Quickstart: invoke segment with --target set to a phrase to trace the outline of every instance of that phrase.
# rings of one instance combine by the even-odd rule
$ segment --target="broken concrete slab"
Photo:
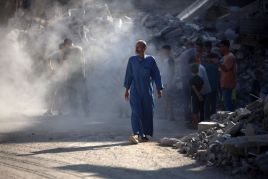
[[[268,147],[268,134],[266,134],[264,135],[246,136],[235,137],[227,139],[224,143],[224,146],[227,151],[233,155],[244,156],[247,154],[245,153],[248,148],[256,147],[257,148],[264,147]]]
[[[246,118],[250,116],[251,112],[251,111],[245,108],[240,108],[236,110],[235,109],[235,113],[236,117],[232,120],[236,122],[238,121]]]
[[[225,129],[225,134],[230,134],[232,136],[237,136],[238,134],[241,130],[243,128],[244,122],[235,123],[231,121],[230,120],[227,124],[227,127]]]
[[[199,123],[198,124],[198,130],[199,132],[209,129],[213,128],[218,126],[218,123],[216,122],[201,122]]]
[[[207,161],[207,150],[197,150],[196,158],[200,161],[204,162]]]
[[[175,138],[169,138],[163,137],[165,138],[160,139],[160,145],[165,146],[174,146],[177,142],[181,142],[179,139]]]
[[[185,146],[185,142],[179,141],[180,142],[176,142],[174,146],[176,148],[183,148],[181,147]]]

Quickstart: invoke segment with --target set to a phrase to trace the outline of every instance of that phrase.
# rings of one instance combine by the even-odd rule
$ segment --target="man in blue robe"
[[[153,110],[154,106],[153,95],[153,82],[155,82],[158,96],[158,98],[162,98],[162,93],[163,87],[159,70],[154,57],[149,55],[145,55],[146,46],[147,46],[145,41],[139,40],[136,44],[136,56],[130,57],[128,63],[125,78],[124,87],[126,88],[125,93],[125,98],[128,102],[129,98],[132,111],[131,120],[133,134],[129,138],[130,142],[137,144],[140,142],[144,142],[148,141],[147,135],[152,136],[153,134]]]

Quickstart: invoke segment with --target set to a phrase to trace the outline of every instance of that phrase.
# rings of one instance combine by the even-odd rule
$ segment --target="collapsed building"
[[[231,41],[231,50],[236,56],[238,72],[237,73],[236,104],[237,108],[236,112],[219,111],[210,118],[210,121],[198,123],[198,132],[186,136],[174,138],[161,138],[160,145],[173,147],[181,153],[205,163],[208,166],[217,166],[228,170],[233,174],[250,174],[249,177],[267,175],[268,157],[268,135],[267,110],[268,100],[267,95],[268,83],[267,79],[268,71],[267,29],[268,21],[268,5],[267,1],[245,1],[241,2],[235,1],[209,1],[203,0],[195,2],[179,14],[167,14],[163,16],[148,15],[144,20],[144,24],[151,33],[154,40],[161,44],[167,43],[172,45],[176,58],[198,38],[211,41],[215,46],[221,39],[227,39]],[[256,71],[261,71],[262,76],[261,85],[262,86],[260,98],[254,102],[251,102],[251,94],[250,92],[253,80],[256,78]],[[213,52],[218,53],[217,47],[215,47]],[[180,81],[179,76],[177,81]]]
[[[152,37],[152,42],[160,48],[162,44],[170,44],[174,50],[174,55],[178,61],[179,55],[187,48],[191,47],[196,39],[201,38],[205,41],[211,41],[214,45],[213,51],[218,54],[220,54],[216,45],[221,39],[227,39],[231,41],[231,51],[235,54],[237,61],[238,75],[237,73],[238,81],[236,91],[237,100],[236,101],[238,107],[245,107],[250,101],[252,97],[250,93],[252,83],[255,78],[256,71],[261,71],[262,75],[262,96],[265,96],[268,92],[268,85],[267,81],[268,69],[267,33],[266,29],[268,24],[267,5],[267,1],[246,1],[234,3],[233,1],[209,1],[204,0],[195,2],[179,14],[173,14],[167,13],[164,15],[157,15],[148,13],[142,17],[141,22],[146,27],[147,31]],[[181,80],[177,76],[177,84]]]
[[[262,91],[264,97],[268,92],[268,76],[267,23],[268,4],[265,0],[229,1],[206,0],[196,1],[182,12],[175,11],[163,14],[152,13],[146,11],[135,15],[131,18],[126,16],[117,19],[112,16],[108,6],[102,4],[98,5],[86,4],[80,5],[76,2],[72,9],[66,8],[65,3],[72,3],[71,0],[46,1],[14,0],[15,1],[0,2],[5,11],[0,11],[3,24],[8,23],[13,27],[19,29],[22,35],[29,43],[27,49],[35,59],[43,59],[50,50],[57,48],[39,41],[52,32],[61,32],[55,40],[62,39],[67,33],[78,44],[89,44],[93,42],[97,43],[94,37],[95,32],[99,30],[97,24],[102,24],[102,29],[108,33],[114,24],[133,23],[137,24],[138,28],[142,26],[150,37],[149,42],[159,48],[164,44],[170,44],[176,58],[198,38],[201,37],[205,40],[210,40],[215,46],[223,37],[231,40],[232,44],[231,48],[236,56],[238,65],[237,106],[242,107],[233,112],[220,111],[211,117],[211,122],[199,123],[199,132],[178,139],[163,138],[159,144],[176,147],[182,153],[205,162],[210,166],[223,166],[233,169],[232,173],[258,172],[267,173],[267,155],[268,139],[267,118],[268,100],[261,99],[249,104],[251,84],[255,77],[255,70],[261,70],[263,74]],[[37,72],[42,71],[45,62],[41,60],[35,63]],[[55,6],[56,9],[47,9],[47,4],[59,3],[63,6]],[[176,87],[180,88],[180,80],[178,74]],[[218,54],[218,48],[212,49]],[[97,10],[99,16],[94,16]],[[62,24],[68,25],[62,28]],[[90,24],[96,24],[93,28]]]
[[[223,168],[230,171],[233,174],[251,174],[252,176],[267,175],[268,160],[268,122],[267,117],[268,97],[265,101],[258,100],[248,105],[244,108],[238,108],[235,112],[219,111],[211,117],[211,122],[200,122],[198,125],[198,132],[179,138],[162,138],[159,143],[164,146],[170,146],[176,148],[181,153],[205,163],[208,166],[215,166]]]

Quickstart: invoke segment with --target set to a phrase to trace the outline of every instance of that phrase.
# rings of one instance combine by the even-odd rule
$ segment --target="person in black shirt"
[[[200,120],[200,111],[203,107],[204,106],[203,97],[201,93],[202,88],[204,83],[202,79],[198,74],[199,70],[199,68],[198,64],[191,64],[191,67],[192,77],[190,80],[191,95],[192,107],[192,123],[194,127],[197,127],[197,125]]]

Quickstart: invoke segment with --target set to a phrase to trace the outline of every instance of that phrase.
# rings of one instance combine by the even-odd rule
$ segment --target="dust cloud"
[[[86,62],[86,75],[87,93],[89,98],[90,106],[89,111],[90,115],[103,115],[108,117],[112,115],[119,117],[129,115],[129,104],[123,100],[123,82],[126,64],[129,57],[134,54],[134,48],[135,42],[139,39],[149,39],[142,27],[136,22],[142,14],[134,6],[131,1],[124,3],[117,1],[106,3],[103,1],[71,1],[67,4],[57,3],[48,3],[54,1],[36,1],[31,10],[18,10],[15,14],[9,21],[8,26],[0,28],[0,34],[2,38],[0,42],[0,68],[1,72],[0,79],[0,116],[24,114],[22,115],[42,115],[46,110],[48,106],[48,98],[52,88],[51,83],[51,77],[48,68],[48,57],[57,49],[59,44],[66,38],[71,38],[75,45],[82,47]],[[154,47],[150,44],[149,51],[153,51]],[[58,78],[60,82],[65,80]]]

